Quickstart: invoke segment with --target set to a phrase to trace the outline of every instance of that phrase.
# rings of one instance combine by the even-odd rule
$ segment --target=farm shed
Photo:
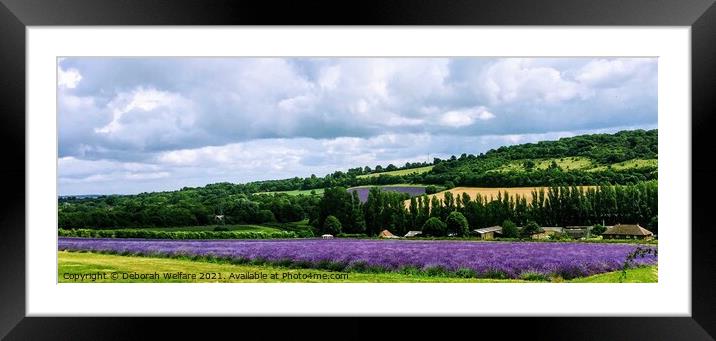
[[[400,237],[393,235],[390,231],[386,230],[384,230],[380,232],[378,236],[380,238],[385,238],[389,239],[400,238]]]
[[[543,230],[540,232],[534,233],[530,235],[531,240],[532,239],[547,239],[550,235],[555,233],[553,232],[549,232],[543,228],[539,228]],[[523,230],[524,226],[516,226],[517,230],[521,232]]]
[[[408,238],[415,237],[423,233],[421,232],[423,231],[410,231],[403,237]]]
[[[333,237],[333,235],[329,234],[323,234],[322,237],[324,239],[332,239]]]
[[[546,234],[551,235],[552,235],[556,233],[562,233],[563,231],[563,227],[554,226],[552,227],[542,227],[542,228]]]
[[[592,226],[567,226],[563,228],[563,232],[570,236],[572,238],[577,239],[585,237],[587,237],[589,232],[591,231]]]
[[[604,232],[602,235],[604,239],[641,239],[648,240],[653,238],[653,234],[650,230],[645,229],[637,224],[618,224]]]
[[[496,233],[501,235],[502,231],[502,227],[500,226],[491,226],[493,227],[489,227],[473,230],[482,240],[489,240],[494,239]]]
[[[548,239],[550,234],[549,234],[545,231],[546,232],[541,232],[532,234],[530,237],[533,239],[539,240]]]

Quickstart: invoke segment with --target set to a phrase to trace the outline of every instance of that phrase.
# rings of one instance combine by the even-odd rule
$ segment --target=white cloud
[[[134,162],[121,162],[110,160],[90,160],[80,159],[73,157],[63,157],[58,159],[59,179],[61,184],[91,183],[117,181],[134,180],[148,180],[171,177],[171,173],[160,166],[155,164],[140,163]]]
[[[419,108],[419,112],[423,113],[424,114],[430,115],[438,113],[441,111],[439,107],[432,105],[430,106],[423,106]]]
[[[361,166],[384,161],[393,162],[414,160],[414,155],[398,155],[416,153],[417,155],[424,154],[419,150],[430,144],[431,136],[423,134],[387,134],[369,138],[345,137],[330,139],[313,139],[307,138],[254,140],[242,143],[235,143],[219,146],[212,146],[190,149],[175,150],[158,154],[154,162],[171,167],[204,167],[230,169],[242,175],[253,174],[262,178],[272,171],[285,169],[287,173],[282,177],[291,177],[293,173],[306,175],[316,172],[330,172],[348,167]]]
[[[540,65],[533,65],[530,59],[509,58],[500,60],[487,68],[480,79],[480,89],[492,104],[509,103],[521,101],[531,101],[551,103],[557,103],[579,97],[586,98],[591,93],[577,82],[568,79],[558,70],[552,67]]]
[[[122,117],[126,114],[135,110],[139,112],[150,112],[161,107],[170,107],[177,102],[181,100],[181,96],[176,94],[171,93],[150,88],[147,89],[140,87],[130,92],[118,94],[107,106],[112,112],[112,121],[106,125],[95,129],[95,132],[105,134],[113,134],[123,129]],[[140,122],[142,125],[144,122]]]
[[[90,112],[94,110],[95,102],[94,97],[83,97],[65,94],[65,95],[59,97],[60,104],[63,109],[70,111],[81,110],[85,110]]]
[[[278,108],[282,111],[290,113],[304,112],[313,109],[313,105],[315,102],[315,97],[306,95],[302,95],[280,100],[277,104]]]
[[[259,169],[263,167],[273,167],[277,165],[281,166],[285,164],[297,162],[306,152],[301,146],[293,141],[281,139],[259,140],[242,143],[234,143],[221,146],[210,146],[192,149],[184,149],[160,153],[156,158],[158,162],[178,166],[223,166],[235,169]]]
[[[340,79],[341,74],[341,70],[339,66],[335,65],[334,66],[330,66],[322,69],[320,73],[319,82],[320,87],[327,90],[335,89]]]
[[[509,134],[503,136],[504,139],[511,144],[516,144],[518,143],[524,139],[524,137],[523,135],[515,134]]]
[[[391,127],[413,126],[417,126],[425,124],[425,120],[416,118],[404,117],[396,114],[392,114],[387,116],[384,121],[385,125]]]
[[[649,68],[655,65],[653,58],[637,58],[635,59],[610,59],[612,60],[603,59],[593,60],[581,68],[574,79],[591,86],[619,86],[640,73],[647,73]],[[654,74],[649,72],[648,75],[650,76]]]
[[[61,176],[75,176],[118,170],[134,172],[152,172],[160,169],[159,165],[134,162],[120,162],[112,160],[89,160],[72,157],[62,157],[58,159],[58,168],[59,166]]]
[[[441,116],[439,121],[441,125],[457,128],[472,125],[478,120],[486,121],[495,118],[494,114],[490,112],[484,107],[480,106],[481,107],[476,107],[459,110],[449,111],[445,113]]]
[[[125,178],[131,180],[141,180],[156,179],[165,178],[170,176],[170,172],[154,172],[152,173],[125,173]]]
[[[103,187],[123,191],[123,183],[147,182],[147,189],[174,188],[180,183],[201,185],[218,181],[245,181],[316,174],[363,165],[411,162],[450,153],[479,152],[490,146],[530,141],[530,134],[550,134],[554,132],[656,124],[657,60],[653,58],[328,58],[66,58],[58,64],[59,156],[82,160],[103,160],[77,166],[66,160],[60,165],[68,182],[83,178],[102,182]],[[73,187],[92,192],[92,187]],[[153,164],[157,169],[142,169]]]
[[[58,73],[57,77],[58,81],[58,86],[72,89],[76,87],[82,79],[82,75],[80,73],[77,69],[72,68],[65,70],[60,66],[58,64]]]

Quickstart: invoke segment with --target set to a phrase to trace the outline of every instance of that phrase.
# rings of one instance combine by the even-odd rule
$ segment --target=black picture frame
[[[246,336],[244,328],[264,323],[281,328],[261,328],[266,338],[295,335],[300,329],[312,336],[329,336],[337,331],[344,338],[373,334],[382,322],[357,318],[346,318],[319,322],[302,318],[278,321],[261,318],[230,319],[158,318],[80,317],[66,318],[44,317],[25,317],[25,184],[27,179],[25,164],[25,95],[26,27],[56,25],[404,25],[544,25],[691,26],[692,96],[692,178],[691,199],[692,215],[692,264],[692,317],[489,317],[457,321],[438,320],[433,323],[390,323],[385,336],[421,332],[431,325],[444,337],[480,326],[499,326],[504,335],[554,339],[709,340],[716,334],[716,234],[708,218],[711,201],[707,195],[716,188],[711,178],[716,172],[716,163],[711,162],[709,151],[716,108],[716,7],[713,0],[680,1],[676,0],[522,0],[481,2],[464,0],[456,1],[423,0],[419,1],[310,1],[281,4],[270,1],[86,0],[0,0],[0,112],[2,119],[0,134],[3,140],[3,186],[0,227],[0,337],[11,339],[117,339],[182,335],[189,329],[197,329],[207,337],[218,333],[239,331],[241,336]]]

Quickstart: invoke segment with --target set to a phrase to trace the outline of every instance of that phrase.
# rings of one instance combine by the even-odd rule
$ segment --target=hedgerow
[[[268,239],[291,238],[300,238],[313,237],[308,233],[289,231],[265,232],[243,231],[159,231],[136,229],[95,230],[92,229],[58,229],[60,237],[102,238],[129,238],[152,239]]]

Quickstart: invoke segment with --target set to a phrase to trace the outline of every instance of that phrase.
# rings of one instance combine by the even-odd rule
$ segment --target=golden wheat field
[[[428,199],[432,199],[433,196],[438,196],[439,199],[444,199],[444,193],[450,191],[456,199],[461,197],[463,193],[467,193],[473,201],[478,194],[479,194],[488,199],[496,200],[500,192],[504,197],[505,193],[512,197],[518,195],[526,198],[527,202],[531,202],[532,198],[532,191],[537,190],[544,189],[545,193],[548,191],[549,187],[505,187],[497,188],[475,187],[456,187],[446,191],[439,192],[435,194],[428,195]],[[597,186],[577,186],[583,189],[593,188]],[[406,199],[405,204],[409,205],[410,201]]]

